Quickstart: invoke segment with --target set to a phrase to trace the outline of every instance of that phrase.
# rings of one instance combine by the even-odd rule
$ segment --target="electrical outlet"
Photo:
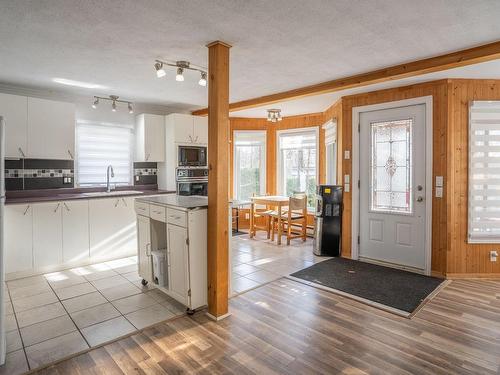
[[[492,262],[496,262],[498,257],[498,252],[496,250],[492,250],[491,252],[490,250],[490,261]]]

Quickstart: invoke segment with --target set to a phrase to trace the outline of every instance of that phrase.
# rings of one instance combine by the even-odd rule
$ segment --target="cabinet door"
[[[0,116],[4,117],[6,126],[5,133],[5,157],[23,157],[22,153],[26,153],[27,149],[27,97],[0,93]]]
[[[63,263],[79,263],[89,261],[89,231],[88,208],[88,200],[80,200],[78,201],[67,201],[62,203],[63,246]]]
[[[152,274],[152,262],[150,254],[151,248],[150,218],[139,215],[137,217],[138,248],[138,269],[140,277],[149,282],[152,282],[153,277]]]
[[[5,208],[5,219],[4,228],[5,240],[4,244],[5,248],[5,270],[6,274],[23,271],[28,271],[33,269],[33,225],[32,206],[28,205],[7,205]]]
[[[145,125],[144,129],[145,133],[144,139],[145,147],[145,161],[150,162],[165,162],[165,125],[164,116],[147,114],[145,116]]]
[[[27,151],[27,156],[35,158],[60,159],[69,159],[73,157],[75,146],[75,108],[74,104],[34,98],[28,98],[28,102]]]
[[[200,144],[208,144],[208,117],[194,116],[193,117],[193,124],[194,142]]]
[[[136,217],[134,211],[133,198],[107,198],[103,199],[95,199],[89,200],[89,220],[90,242],[90,255],[92,261],[97,261],[113,259],[136,255],[137,251]]]
[[[173,114],[173,121],[174,130],[175,134],[174,141],[177,143],[192,143],[194,139],[193,134],[193,116],[186,114]]]
[[[170,224],[167,224],[167,248],[168,254],[169,290],[172,296],[180,302],[187,306],[188,302],[188,256],[187,233],[187,229]]]
[[[34,266],[35,270],[40,270],[47,267],[60,265],[63,259],[62,250],[62,216],[61,212],[62,206],[62,202],[51,202],[49,203],[39,203],[33,205],[33,248]]]

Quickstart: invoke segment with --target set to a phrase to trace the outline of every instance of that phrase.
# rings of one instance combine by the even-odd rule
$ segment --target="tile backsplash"
[[[157,184],[157,173],[158,171],[156,162],[134,162],[134,185],[142,185]]]
[[[13,160],[5,159],[5,186],[7,191],[22,190],[44,189],[63,188],[70,188],[74,187],[74,160],[31,159],[17,159]]]

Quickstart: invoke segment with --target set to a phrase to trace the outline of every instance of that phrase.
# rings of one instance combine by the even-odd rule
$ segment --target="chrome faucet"
[[[114,177],[114,173],[112,165],[108,165],[107,170],[107,193],[109,193],[111,192],[110,181],[110,177]]]

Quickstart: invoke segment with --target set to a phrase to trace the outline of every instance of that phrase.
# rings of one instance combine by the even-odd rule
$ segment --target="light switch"
[[[350,175],[344,175],[344,183],[349,184],[350,182]]]
[[[349,183],[345,183],[344,186],[344,192],[350,192],[350,185]]]
[[[435,183],[436,187],[443,187],[443,176],[436,176],[436,181]]]
[[[438,198],[442,198],[443,196],[443,188],[441,187],[436,187],[435,190],[435,197]]]
[[[349,150],[345,150],[344,153],[344,158],[345,160],[349,160],[350,158],[350,152]]]

